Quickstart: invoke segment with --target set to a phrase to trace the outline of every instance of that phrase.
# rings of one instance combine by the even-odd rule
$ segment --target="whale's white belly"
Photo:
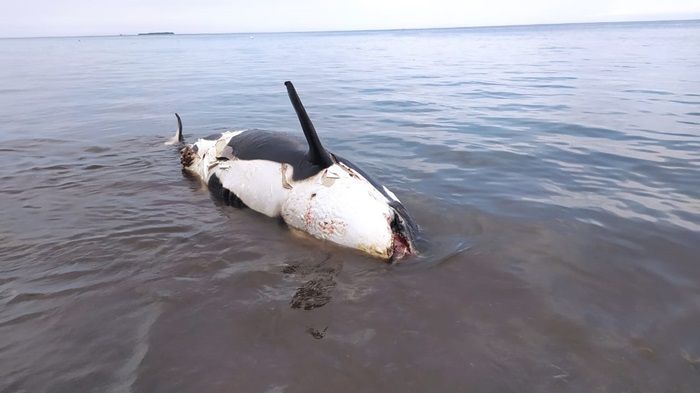
[[[286,175],[286,165],[266,160],[241,160],[224,161],[216,164],[216,168],[213,172],[219,179],[223,187],[231,191],[248,207],[270,217],[280,216],[282,207],[288,198],[290,189],[285,187],[285,179],[282,177]]]

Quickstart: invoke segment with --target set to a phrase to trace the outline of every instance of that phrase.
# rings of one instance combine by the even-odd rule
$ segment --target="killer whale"
[[[287,81],[285,85],[305,137],[305,141],[290,134],[253,129],[225,132],[217,136],[201,139],[180,149],[183,170],[195,174],[205,182],[213,195],[225,203],[238,208],[249,208],[271,217],[279,217],[290,227],[301,230],[321,239],[363,251],[373,256],[389,261],[396,261],[416,253],[415,244],[418,228],[404,206],[394,194],[351,162],[325,149],[292,83]],[[181,118],[177,114],[179,130],[173,139],[183,143]]]

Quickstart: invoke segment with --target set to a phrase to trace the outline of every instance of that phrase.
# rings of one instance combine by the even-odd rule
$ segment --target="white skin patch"
[[[382,186],[382,187],[386,194],[390,196],[394,201],[399,202],[400,202],[399,200],[394,193],[389,190],[389,189],[384,186]]]
[[[206,183],[214,173],[220,180],[222,185],[236,195],[247,207],[271,217],[281,217],[291,227],[305,232],[317,238],[327,240],[340,245],[361,250],[376,257],[387,259],[391,257],[393,236],[390,224],[394,216],[394,211],[388,204],[388,200],[365,179],[343,164],[335,164],[306,179],[298,181],[293,180],[294,166],[287,164],[264,160],[237,160],[228,144],[230,139],[244,131],[225,132],[216,141],[200,139],[195,144],[198,150],[194,161],[186,169],[196,174]],[[393,193],[383,187],[387,195],[398,201]],[[218,161],[216,157],[225,157],[229,160]]]

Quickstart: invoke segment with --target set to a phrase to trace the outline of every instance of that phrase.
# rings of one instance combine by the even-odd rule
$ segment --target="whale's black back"
[[[306,145],[300,140],[289,135],[259,130],[248,131],[231,138],[228,144],[232,149],[233,155],[239,159],[248,160],[265,160],[288,164],[293,167],[293,180],[302,180],[317,174],[323,169],[330,167],[333,163],[331,156],[322,146],[315,129],[293,85],[289,80],[285,84],[290,100],[299,120],[306,140]]]
[[[233,155],[239,159],[246,160],[265,160],[289,164],[294,168],[293,175],[294,180],[302,180],[315,175],[327,167],[311,163],[308,154],[307,145],[303,140],[286,133],[273,132],[261,130],[249,130],[231,138],[228,144],[232,149]],[[418,230],[413,218],[409,215],[402,203],[396,201],[390,196],[382,185],[352,162],[332,153],[333,159],[344,164],[357,172],[363,177],[378,191],[385,196],[392,208],[404,218],[409,233],[413,239]]]
[[[305,179],[316,174],[326,167],[312,163],[308,156],[308,149],[307,145],[303,139],[294,137],[288,134],[261,130],[248,130],[236,136],[232,137],[228,144],[232,149],[233,155],[239,159],[246,160],[266,160],[281,163],[285,163],[290,165],[294,168],[293,173],[293,179],[297,181]]]

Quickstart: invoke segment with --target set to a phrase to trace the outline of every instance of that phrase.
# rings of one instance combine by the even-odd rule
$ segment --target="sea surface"
[[[700,21],[681,22],[565,25],[491,28],[322,33],[146,36],[0,39],[0,392],[583,392],[700,392]],[[350,250],[296,236],[275,220],[215,202],[201,183],[182,174],[176,147],[163,145],[176,131],[175,111],[182,115],[187,140],[229,129],[256,128],[302,134],[282,82],[293,80],[327,148],[353,161],[397,194],[422,228],[420,257],[390,266]]]

